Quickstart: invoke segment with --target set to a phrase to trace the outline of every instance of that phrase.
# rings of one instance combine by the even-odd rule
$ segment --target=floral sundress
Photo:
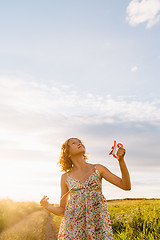
[[[95,170],[86,181],[82,183],[82,182],[76,179],[71,177],[67,173],[67,185],[70,192],[70,198],[67,204],[65,209],[64,216],[62,219],[60,227],[58,236],[58,240],[97,240],[113,240],[113,233],[109,213],[107,205],[107,201],[102,193],[102,183],[100,174],[98,170],[95,165]]]

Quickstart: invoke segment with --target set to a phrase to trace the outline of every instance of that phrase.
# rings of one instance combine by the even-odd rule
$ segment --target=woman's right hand
[[[49,201],[48,203],[49,198],[48,197],[44,195],[40,202],[41,206],[45,208],[49,205]]]

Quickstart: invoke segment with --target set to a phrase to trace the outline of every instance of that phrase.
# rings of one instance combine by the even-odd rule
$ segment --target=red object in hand
[[[116,143],[115,139],[114,141],[114,146],[112,146],[112,148],[110,149],[112,149],[110,153],[109,154],[109,155],[113,155],[113,158],[114,156],[117,160],[119,158],[116,154],[117,147],[118,148],[122,147],[123,149],[123,144],[119,143]]]

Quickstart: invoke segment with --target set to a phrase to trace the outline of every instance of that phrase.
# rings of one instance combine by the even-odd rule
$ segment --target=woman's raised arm
[[[119,150],[117,152],[118,158],[119,156],[118,160],[120,168],[122,174],[122,178],[119,177],[111,172],[104,166],[100,164],[97,165],[97,169],[98,169],[102,177],[107,181],[120,188],[124,190],[131,190],[131,183],[129,173],[126,165],[124,160],[125,150],[124,148],[119,148]]]

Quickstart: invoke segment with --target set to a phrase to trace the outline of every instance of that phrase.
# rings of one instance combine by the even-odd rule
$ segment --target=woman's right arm
[[[63,216],[64,214],[65,209],[68,199],[69,195],[68,190],[67,184],[66,186],[67,175],[65,172],[63,175],[62,173],[61,180],[61,195],[60,206],[54,206],[54,204],[50,204],[48,201],[49,198],[46,196],[43,197],[40,202],[41,206],[42,206],[47,210],[54,214],[59,216]]]

